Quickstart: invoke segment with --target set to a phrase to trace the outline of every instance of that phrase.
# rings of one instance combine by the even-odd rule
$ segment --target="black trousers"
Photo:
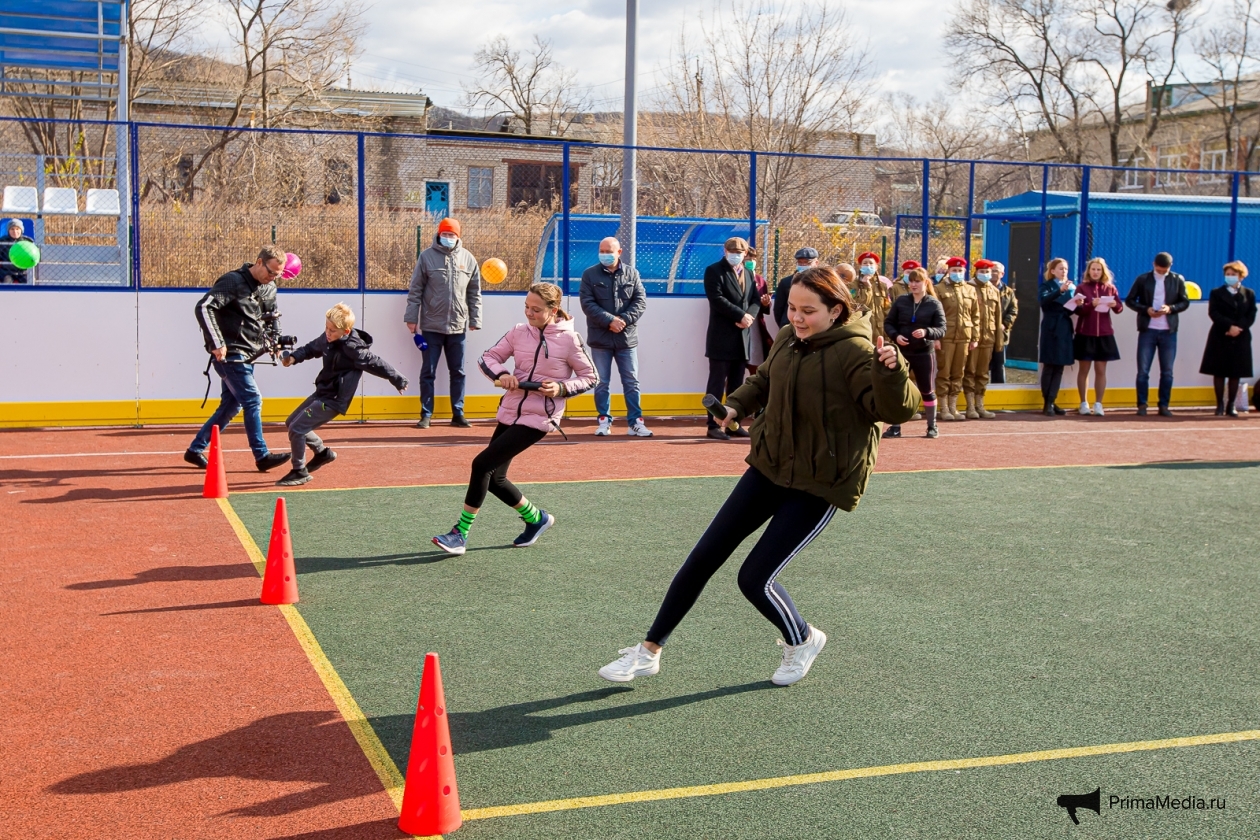
[[[808,626],[785,589],[775,579],[788,563],[828,525],[836,509],[822,498],[800,490],[779,487],[754,468],[749,467],[674,577],[645,640],[662,645],[695,603],[708,581],[747,537],[769,519],[768,526],[745,560],[738,573],[738,585],[746,598],[779,629],[787,644],[801,644],[808,636]]]
[[[1006,362],[1005,349],[994,352],[990,362],[990,384],[1003,384],[1006,382],[1005,375],[1005,368]]]
[[[925,404],[935,401],[936,397],[934,390],[936,378],[938,373],[935,353],[930,351],[925,353],[906,354],[907,363],[918,386]]]
[[[1065,366],[1045,364],[1042,371],[1041,388],[1045,407],[1055,405],[1060,389]]]
[[[546,432],[522,425],[507,425],[499,422],[488,446],[473,459],[470,479],[465,498],[465,505],[474,508],[481,508],[488,492],[509,506],[514,508],[520,504],[524,494],[507,478],[507,472],[513,458],[543,438]]]
[[[705,392],[720,400],[734,391],[743,383],[746,372],[746,360],[735,360],[709,359],[709,374]],[[715,429],[718,425],[711,415],[708,415],[708,428]]]

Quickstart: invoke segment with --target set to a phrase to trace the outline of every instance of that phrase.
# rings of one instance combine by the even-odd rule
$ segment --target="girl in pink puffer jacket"
[[[569,315],[560,308],[561,290],[551,283],[533,284],[525,298],[526,324],[517,324],[480,358],[479,367],[496,385],[508,391],[501,400],[497,416],[498,424],[487,447],[474,458],[464,506],[458,523],[447,533],[431,540],[449,554],[464,554],[468,531],[489,492],[520,513],[526,530],[512,542],[516,547],[529,547],[555,523],[555,517],[531,504],[506,476],[513,458],[543,438],[552,427],[558,430],[567,398],[592,390],[598,379]],[[512,358],[514,368],[510,373],[503,365]]]

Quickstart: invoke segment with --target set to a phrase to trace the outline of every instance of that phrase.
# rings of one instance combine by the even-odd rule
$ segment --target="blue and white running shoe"
[[[535,524],[526,524],[525,529],[513,542],[514,547],[528,547],[533,545],[543,533],[555,524],[555,518],[544,510],[540,510],[540,521]]]
[[[453,528],[449,533],[433,537],[432,542],[440,548],[449,554],[456,555],[464,555],[466,548],[466,539],[457,528]]]

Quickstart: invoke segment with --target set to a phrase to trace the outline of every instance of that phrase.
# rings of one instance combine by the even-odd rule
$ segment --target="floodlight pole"
[[[130,238],[131,204],[130,190],[131,180],[129,170],[129,85],[128,54],[129,5],[125,3],[121,6],[117,82],[117,122],[114,127],[115,139],[115,187],[119,195],[120,214],[117,226],[116,241],[119,246],[121,279],[124,285],[130,284],[132,277]]]
[[[620,202],[621,211],[620,236],[623,251],[622,260],[629,265],[634,265],[637,234],[637,100],[636,84],[638,0],[627,0],[626,7],[625,89],[623,112],[623,166]]]

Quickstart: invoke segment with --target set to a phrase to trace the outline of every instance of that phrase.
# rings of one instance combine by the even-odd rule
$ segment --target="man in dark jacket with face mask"
[[[709,361],[709,374],[706,392],[720,401],[724,394],[732,393],[743,383],[746,365],[750,354],[750,330],[756,318],[763,313],[755,278],[744,267],[744,259],[749,247],[748,241],[733,236],[725,242],[723,258],[704,269],[704,289],[710,305],[705,354]],[[708,437],[725,441],[731,436],[748,437],[747,429],[728,432],[719,427],[711,415],[708,419]]]

